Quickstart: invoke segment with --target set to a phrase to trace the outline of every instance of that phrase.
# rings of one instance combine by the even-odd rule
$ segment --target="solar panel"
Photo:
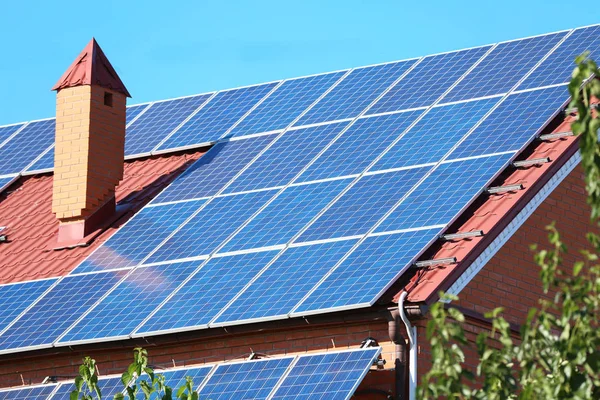
[[[219,92],[214,98],[161,145],[158,150],[170,149],[213,142],[220,138],[241,118],[249,111],[275,87],[277,83],[266,84]]]
[[[231,131],[231,135],[236,136],[247,135],[283,129],[285,128],[324,93],[345,74],[345,71],[287,80],[261,104],[247,116]]]
[[[433,108],[413,127],[370,169],[379,170],[436,162],[442,159],[445,154],[495,105],[500,101],[499,97],[481,100],[448,105]]]
[[[53,144],[55,132],[55,119],[48,119],[29,123],[7,143],[0,148],[0,174],[19,173],[45,150]]]
[[[345,122],[298,129],[288,131],[280,138],[227,187],[225,192],[230,193],[248,190],[279,186],[288,184],[310,161],[349,124]]]
[[[397,171],[389,173],[366,176],[362,178],[329,208],[298,238],[297,242],[309,241],[364,234],[382,217],[407,193],[409,189],[423,177],[429,168],[424,167]]]
[[[55,279],[45,279],[21,283],[5,285],[0,285],[0,331],[4,330],[5,328],[39,297],[57,280]]]
[[[36,161],[26,169],[26,172],[41,171],[46,171],[54,169],[54,146],[52,146],[40,159]]]
[[[196,96],[158,102],[152,104],[147,111],[127,128],[127,132],[125,146],[125,154],[129,156],[140,154],[148,153],[188,117],[208,100],[212,94],[205,94]]]
[[[346,240],[289,248],[254,282],[219,316],[211,326],[226,325],[243,322],[247,323],[261,320],[285,317],[294,307],[336,264],[356,242],[356,240]]]
[[[510,153],[442,164],[415,189],[399,207],[394,210],[375,231],[380,232],[414,228],[449,223],[476,195],[480,194],[490,180],[506,166],[513,154]]]
[[[43,386],[30,387],[18,389],[2,390],[0,392],[0,400],[46,400],[55,389],[57,385],[41,385]]]
[[[233,251],[285,244],[295,235],[331,201],[349,185],[352,179],[345,179],[304,185],[288,187],[271,203],[254,218],[224,246],[221,252]]]
[[[199,398],[204,399],[218,400],[231,399],[242,399],[246,400],[257,399],[265,400],[291,364],[294,359],[293,357],[287,357],[285,358],[267,359],[248,361],[219,365],[213,374],[199,392]]]
[[[569,96],[566,86],[559,86],[534,91],[512,94],[506,99],[472,133],[451,153],[451,159],[488,154],[498,152],[519,150],[531,140],[556,114],[560,109],[566,105]]]
[[[121,393],[124,389],[122,382],[120,377],[104,378],[104,379],[100,377],[98,380],[98,385],[103,398],[106,399],[112,399],[115,394]],[[70,400],[70,395],[73,390],[75,390],[75,384],[67,382],[61,384],[57,390],[50,399],[53,400]]]
[[[82,262],[71,274],[78,273],[102,271],[109,269],[132,267],[136,265],[156,247],[195,211],[204,204],[204,200],[169,204],[153,207],[147,207],[143,209],[125,225],[120,229],[106,242]]]
[[[129,275],[107,296],[100,302],[93,307],[88,315],[84,317],[58,341],[63,344],[72,344],[76,342],[86,342],[120,338],[127,338],[140,323],[197,268],[200,262],[194,263],[182,263],[138,268]]]
[[[156,203],[191,199],[214,195],[220,190],[275,138],[275,134],[243,140],[222,142],[216,144],[163,191],[152,203]]]
[[[141,112],[150,106],[150,104],[140,104],[142,105],[138,105],[128,106],[126,109],[126,125],[130,124]]]
[[[295,125],[297,126],[356,117],[410,68],[418,60],[409,60],[355,69],[347,76],[329,93],[307,112]]]
[[[415,121],[422,111],[411,111],[375,117],[360,118],[346,131],[321,155],[307,168],[297,180],[299,182],[305,182],[320,179],[356,174],[365,170],[381,153],[385,149],[399,136],[403,133],[406,128]]]
[[[82,312],[86,311],[123,277],[124,272],[118,271],[86,275],[68,276],[63,279],[40,299],[33,307],[24,314],[0,336],[0,351],[10,349],[22,348],[45,347],[49,346],[80,316]]]
[[[432,105],[449,88],[491,48],[491,46],[485,46],[476,48],[425,57],[413,70],[370,108],[367,114],[373,114],[407,109]]]
[[[322,282],[316,288],[294,311],[292,316],[309,314],[315,310],[340,309],[370,306],[395,282],[429,243],[436,240],[441,229],[437,228],[380,236],[371,236],[366,239]]]
[[[265,252],[248,253],[231,256],[212,258],[181,288],[166,302],[135,332],[135,336],[142,336],[151,332],[168,331],[178,331],[193,327],[205,327],[230,300],[263,268],[274,258],[278,251],[269,251]]]
[[[444,97],[443,102],[449,102],[498,94],[508,92],[521,79],[565,36],[567,32],[561,32],[552,34],[513,41],[500,44],[489,54],[455,87]]]
[[[339,352],[331,352],[323,354],[299,356],[298,360],[289,373],[280,384],[271,399],[284,399],[288,400],[301,399],[349,400],[369,370],[381,351],[381,347]]]
[[[212,201],[188,222],[172,237],[163,244],[149,259],[149,263],[166,261],[206,255],[215,251],[220,244],[225,240],[273,196],[276,191],[272,190],[216,198]]]
[[[193,368],[189,368],[165,371],[155,370],[155,374],[162,374],[165,378],[165,384],[169,386],[172,390],[173,396],[175,396],[179,388],[186,383],[186,376],[192,378],[193,382],[193,387],[196,388],[203,382],[213,368],[212,366],[202,366],[204,367]],[[160,400],[161,396],[155,392],[149,396],[148,400]],[[135,398],[138,400],[145,400],[145,394],[140,390]],[[144,375],[137,381],[144,380],[148,380],[148,375]],[[183,392],[187,394],[187,391]]]
[[[590,51],[590,58],[597,59],[600,52],[600,25],[596,25],[589,27],[576,29],[541,65],[537,67],[531,75],[520,85],[518,89],[525,89],[569,82],[573,70],[575,66],[574,62],[575,58],[586,51]]]
[[[8,176],[0,177],[0,192],[1,192],[12,182],[17,178],[17,175],[11,175],[13,176]]]
[[[21,123],[20,124],[16,124],[7,126],[4,126],[0,127],[0,148],[4,142],[5,141],[11,137],[17,130],[24,126],[24,125],[25,124]],[[1,171],[0,171],[1,174],[3,172]]]

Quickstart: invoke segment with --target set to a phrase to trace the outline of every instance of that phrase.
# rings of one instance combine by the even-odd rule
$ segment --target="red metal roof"
[[[116,192],[117,206],[130,205],[130,211],[114,223],[88,246],[59,250],[50,250],[48,245],[55,240],[58,230],[58,221],[51,210],[52,196],[52,174],[37,175],[22,177],[3,192],[0,196],[0,226],[6,226],[8,242],[0,243],[0,284],[53,277],[65,275],[73,269],[98,246],[105,241],[129,218],[194,161],[204,154],[205,150],[198,150],[194,152],[157,156],[125,162],[124,177]]]
[[[128,91],[102,50],[94,38],[91,40],[55,85],[53,86],[52,90],[58,90],[70,87],[85,85],[97,85],[123,94],[128,97],[131,97]]]

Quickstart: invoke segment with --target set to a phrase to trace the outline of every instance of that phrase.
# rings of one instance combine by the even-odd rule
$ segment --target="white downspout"
[[[402,320],[405,325],[409,341],[409,361],[408,365],[409,375],[409,400],[416,400],[417,376],[417,328],[412,326],[406,315],[404,307],[404,302],[408,292],[403,292],[400,296],[398,304],[399,314]]]

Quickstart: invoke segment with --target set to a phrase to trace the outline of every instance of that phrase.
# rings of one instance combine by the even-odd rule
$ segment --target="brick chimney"
[[[96,41],[92,39],[52,89],[57,91],[55,152],[52,209],[59,221],[58,245],[80,244],[81,240],[96,230],[115,213],[115,188],[123,177],[124,150],[126,117],[126,98],[131,96]]]

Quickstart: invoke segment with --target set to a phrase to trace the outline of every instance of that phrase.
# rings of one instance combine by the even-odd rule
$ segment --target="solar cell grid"
[[[0,192],[5,189],[5,187],[15,179],[16,175],[15,176],[11,176],[3,177],[0,178]]]
[[[486,184],[500,171],[505,167],[513,155],[511,153],[442,164],[415,189],[386,219],[375,231],[381,232],[435,225],[449,223],[455,215],[485,188]]]
[[[410,262],[421,252],[428,243],[436,239],[442,229],[429,229],[381,236],[369,237],[356,248],[294,311],[295,316],[318,310],[372,305],[387,287],[399,277],[410,266]]]
[[[149,263],[166,261],[206,255],[215,251],[220,244],[225,240],[273,196],[276,191],[271,190],[216,198],[212,201],[189,221],[173,236],[163,244],[159,248],[149,259]]]
[[[364,350],[341,352],[334,352],[322,354],[300,356],[288,375],[284,378],[271,399],[286,399],[290,400],[301,399],[346,400],[351,397],[380,352],[380,348],[369,348]]]
[[[0,286],[0,332],[4,329],[22,312],[43,294],[50,286],[56,282],[56,279],[47,279],[45,280],[39,280],[28,282]]]
[[[269,83],[260,85],[225,91],[219,93],[197,113],[161,145],[158,150],[169,149],[188,146],[217,141],[223,135],[242,117],[277,85],[277,83]]]
[[[499,102],[499,98],[487,99],[443,106],[433,108],[414,126],[370,169],[379,170],[436,162],[442,159],[445,154],[495,105]]]
[[[140,104],[142,105],[138,105],[128,106],[126,110],[126,125],[130,124],[142,111],[150,106],[150,104]]]
[[[249,253],[223,257],[212,258],[181,288],[146,321],[136,332],[137,336],[150,332],[169,330],[180,330],[192,327],[206,326],[229,301],[263,268],[274,258],[278,251],[266,251],[268,252]]]
[[[52,170],[54,167],[54,146],[51,147],[43,156],[28,167],[26,171],[29,172],[33,171]]]
[[[65,343],[122,337],[126,337],[169,295],[199,266],[200,262],[191,263],[181,263],[137,268],[129,275],[107,296],[90,310],[89,314],[82,319],[61,338],[59,343]]]
[[[214,325],[223,323],[228,324],[248,320],[269,318],[286,316],[303,297],[325,276],[356,242],[356,240],[346,240],[313,245],[289,248],[253,283],[249,286],[241,296],[237,299],[215,320]]]
[[[298,177],[297,182],[305,182],[320,179],[356,174],[365,170],[375,159],[385,149],[412,123],[421,115],[423,111],[411,111],[400,113],[359,119],[346,131]]]
[[[99,378],[98,383],[103,399],[112,399],[114,395],[122,392],[124,388],[120,377],[114,377],[105,379]],[[73,390],[75,390],[75,383],[62,383],[50,399],[55,400],[70,400],[70,395]],[[85,389],[85,383],[84,386]]]
[[[0,400],[46,400],[55,389],[57,385],[44,385],[41,386],[19,389],[8,390],[0,391]]]
[[[8,142],[0,148],[0,174],[19,173],[45,150],[53,144],[55,133],[55,119],[49,119],[40,121],[32,122],[27,125]]]
[[[121,228],[76,268],[72,273],[92,272],[118,268],[132,267],[136,265],[156,247],[194,212],[204,204],[205,200],[197,200],[188,202],[169,204],[152,207],[147,207],[143,209],[125,225]]]
[[[30,309],[24,314],[0,336],[0,350],[12,349],[36,346],[48,346],[58,338],[82,313],[87,310],[106,293],[125,275],[122,271],[101,273],[88,275],[68,276],[63,279],[55,286]]]
[[[332,205],[298,238],[297,242],[306,242],[315,240],[364,234],[400,200],[416,182],[417,183],[430,168],[422,167],[380,174],[364,176]]]
[[[535,69],[533,73],[519,86],[519,90],[569,82],[574,66],[574,59],[586,51],[590,51],[590,57],[597,60],[600,53],[600,25],[594,26],[577,29],[539,66]]]
[[[199,398],[204,398],[213,400],[230,399],[243,399],[247,400],[256,399],[266,399],[280,379],[294,360],[291,356],[287,358],[269,359],[228,364],[219,365],[216,370],[199,392]]]
[[[418,61],[416,60],[403,61],[356,69],[347,76],[330,92],[315,105],[298,121],[293,125],[297,126],[356,117],[406,71]]]
[[[296,118],[343,76],[347,72],[343,71],[295,79],[287,80],[263,102],[237,125],[231,132],[231,136],[240,136],[272,131],[286,128]]]
[[[156,198],[153,203],[184,200],[214,195],[220,190],[275,138],[275,134],[243,140],[217,143],[204,155],[185,171]]]
[[[192,378],[193,382],[193,387],[196,388],[201,384],[212,369],[212,366],[205,366],[203,367],[164,371],[155,370],[155,373],[164,375],[165,379],[165,384],[172,388],[173,396],[175,396],[179,388],[186,383],[186,377],[188,376]],[[149,396],[148,400],[160,400],[161,398],[158,393],[154,392]],[[143,391],[139,391],[136,397],[137,400],[146,400]],[[141,380],[148,380],[148,375],[143,375],[141,379],[138,379],[138,383]],[[187,394],[187,391],[183,392]]]
[[[407,109],[432,105],[450,87],[492,47],[485,46],[476,48],[426,57],[404,78],[370,108],[367,114],[373,114]]]
[[[449,158],[454,159],[506,151],[514,151],[519,150],[531,140],[567,102],[569,95],[565,85],[533,91],[511,94],[460,144],[451,154]]]
[[[212,94],[205,94],[196,96],[158,102],[151,105],[149,109],[127,128],[125,148],[125,154],[129,156],[137,154],[141,154],[148,153],[188,117],[208,100]]]
[[[19,129],[25,125],[21,123],[22,124],[18,124],[0,127],[0,146],[12,135]],[[0,173],[4,173],[1,170]]]
[[[455,87],[443,98],[443,103],[480,97],[508,92],[521,79],[568,33],[561,32],[552,34],[502,43],[494,49]]]
[[[231,193],[249,190],[286,185],[328,144],[347,126],[348,122],[344,122],[286,131],[282,136],[225,189],[224,193]]]
[[[225,252],[285,244],[295,235],[331,201],[351,183],[352,179],[345,179],[311,184],[288,187],[271,203],[254,218],[224,246],[221,252]]]

